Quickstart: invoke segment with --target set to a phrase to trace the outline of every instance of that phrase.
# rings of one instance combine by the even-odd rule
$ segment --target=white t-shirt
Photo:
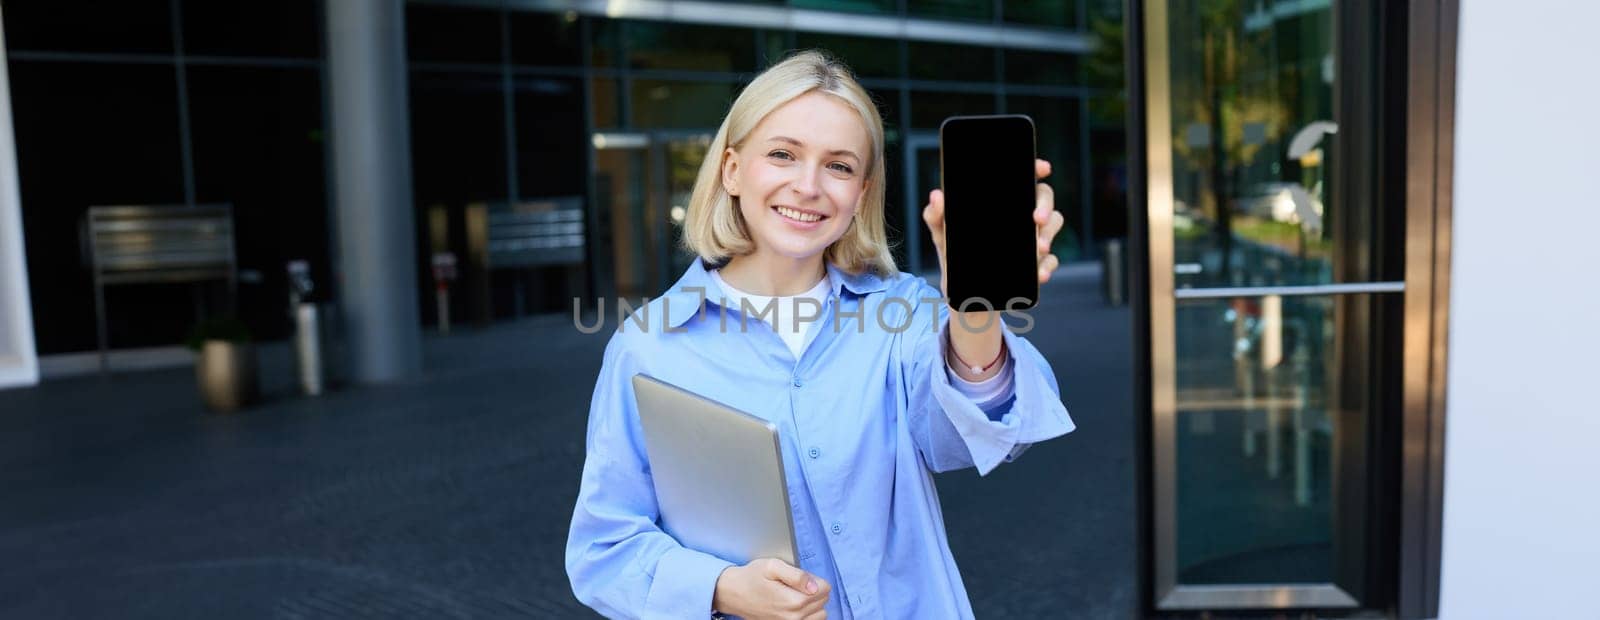
[[[807,291],[794,296],[764,296],[747,293],[732,286],[723,279],[718,268],[709,273],[722,290],[726,299],[725,308],[742,311],[746,303],[759,314],[776,300],[772,311],[759,315],[777,333],[797,361],[813,337],[813,326],[821,323],[822,308],[830,292],[830,281],[826,276]],[[968,397],[981,408],[997,405],[1010,397],[1013,391],[1011,362],[1008,355],[999,374],[979,382],[972,382],[963,378],[950,367],[948,358],[945,365],[951,385]],[[801,299],[806,299],[804,311],[806,316],[816,315],[813,320],[795,321],[802,304]]]
[[[759,314],[776,300],[772,311],[757,315],[764,319],[781,338],[794,356],[798,360],[809,341],[810,326],[820,323],[822,308],[829,293],[829,280],[825,277],[808,290],[798,295],[777,297],[757,295],[745,292],[734,287],[723,280],[719,269],[710,271],[712,277],[722,289],[727,302],[726,307],[733,310],[741,310],[747,305]],[[795,317],[803,315],[797,310],[803,310],[805,316],[816,316],[810,320],[796,321]],[[809,300],[802,306],[801,299]]]

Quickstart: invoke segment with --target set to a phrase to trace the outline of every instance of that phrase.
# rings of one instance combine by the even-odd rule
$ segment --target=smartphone
[[[940,126],[941,184],[945,196],[946,288],[952,310],[981,310],[984,303],[992,310],[1032,309],[1038,298],[1037,230],[1032,214],[1036,204],[1035,149],[1035,127],[1030,117],[1023,115],[949,117]]]

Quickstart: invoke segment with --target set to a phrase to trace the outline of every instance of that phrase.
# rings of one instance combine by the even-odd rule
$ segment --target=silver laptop
[[[777,427],[769,422],[642,374],[634,375],[633,384],[660,513],[660,527],[683,545],[741,565],[755,559],[770,557],[798,566],[794,533]]]

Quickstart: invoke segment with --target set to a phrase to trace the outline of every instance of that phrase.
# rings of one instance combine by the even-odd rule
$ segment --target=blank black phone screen
[[[1032,308],[1038,297],[1036,227],[1032,214],[1036,201],[1034,122],[1022,115],[951,117],[941,125],[941,177],[945,200],[946,238],[946,283],[950,306],[957,310],[981,310],[981,302],[996,310]]]

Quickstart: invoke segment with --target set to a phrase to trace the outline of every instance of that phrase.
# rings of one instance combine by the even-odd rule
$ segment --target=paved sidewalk
[[[562,561],[567,524],[578,484],[587,406],[607,334],[584,335],[571,328],[571,316],[546,316],[425,341],[425,375],[405,383],[338,391],[315,399],[292,397],[283,355],[264,360],[268,402],[237,416],[210,415],[200,410],[190,369],[59,380],[31,389],[0,392],[0,618],[589,617],[569,592]],[[939,484],[951,542],[979,617],[1121,618],[1132,608],[1134,537],[1129,313],[1099,303],[1096,271],[1073,265],[1047,288],[1031,339],[1052,362],[1079,430],[1040,447],[983,479],[970,471],[940,475]]]

